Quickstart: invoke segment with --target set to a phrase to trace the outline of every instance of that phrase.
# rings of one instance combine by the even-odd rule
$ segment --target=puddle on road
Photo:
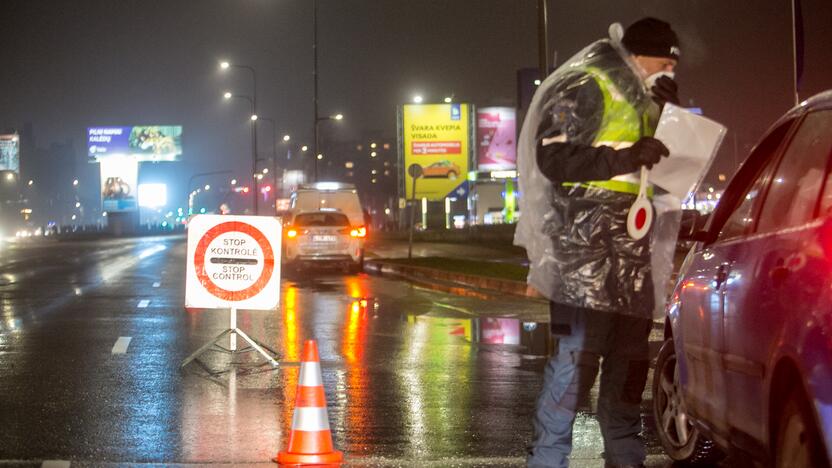
[[[424,324],[428,329],[428,336],[435,337],[457,337],[471,343],[475,343],[479,345],[503,345],[518,346],[523,354],[537,356],[548,356],[550,341],[547,323],[523,321],[517,318],[507,317],[457,317],[439,316],[431,314],[407,314],[404,319],[411,325]]]

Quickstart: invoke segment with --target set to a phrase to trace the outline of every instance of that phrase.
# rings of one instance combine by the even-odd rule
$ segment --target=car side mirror
[[[705,215],[696,210],[688,209],[684,209],[682,213],[678,238],[681,241],[696,241],[694,242],[705,241],[708,237],[708,232],[704,230],[706,224],[709,217],[709,215]]]

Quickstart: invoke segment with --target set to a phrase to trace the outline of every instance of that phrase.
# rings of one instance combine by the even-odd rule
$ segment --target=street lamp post
[[[253,85],[252,92],[253,99],[256,105],[256,88],[257,90],[256,81],[256,72],[254,68],[250,66],[237,64],[233,64],[224,60],[220,65],[220,67],[223,71],[229,68],[234,68],[245,69],[251,72]]]
[[[320,159],[319,146],[319,134],[318,127],[319,123],[324,121],[333,120],[339,121],[343,119],[343,115],[339,113],[334,115],[323,117],[317,117],[317,105],[316,107],[316,115],[314,137],[315,135],[314,144],[314,149],[313,154],[314,158],[314,182],[318,182],[318,160]]]
[[[189,194],[189,215],[193,214],[193,199],[195,195],[196,190],[192,191],[190,187],[195,179],[199,177],[211,176],[212,175],[229,174],[233,171],[230,170],[223,170],[219,171],[215,171],[195,174],[190,177],[186,188]],[[210,189],[210,185],[206,185],[206,190]]]
[[[257,194],[257,180],[256,176],[257,158],[257,135],[256,122],[257,118],[256,107],[256,98],[257,82],[255,69],[251,66],[231,63],[227,61],[220,62],[220,69],[225,70],[232,68],[244,69],[251,72],[252,80],[252,97],[249,99],[251,103],[251,113],[252,125],[251,129],[252,135],[252,168],[253,186],[255,194]],[[258,198],[256,195],[253,199],[254,216],[258,214]],[[226,98],[229,98],[228,93],[226,93]],[[231,97],[239,97],[232,95]]]
[[[314,132],[313,142],[314,172],[314,181],[317,182],[317,157],[319,148],[318,147],[318,125],[319,121],[318,112],[318,94],[317,57],[317,13],[318,9],[317,4],[317,0],[313,0],[313,39],[312,43],[313,53],[313,81],[314,85],[313,90],[313,99],[314,117],[313,134]]]
[[[273,145],[272,146],[272,166],[271,170],[274,181],[273,188],[275,191],[275,207],[277,196],[276,192],[277,184],[277,159],[276,144],[277,140],[276,133],[276,124],[274,118],[264,117],[260,117],[260,120],[268,121],[271,125]]]
[[[256,175],[257,165],[257,139],[256,122],[258,119],[256,112],[255,102],[253,98],[245,95],[237,95],[230,92],[224,92],[224,99],[238,98],[247,100],[250,104],[251,108],[251,113],[250,117],[251,123],[252,155],[252,171],[251,169],[254,193],[257,194],[257,179]],[[257,215],[258,211],[258,201],[256,195],[253,199],[253,206],[254,214]]]

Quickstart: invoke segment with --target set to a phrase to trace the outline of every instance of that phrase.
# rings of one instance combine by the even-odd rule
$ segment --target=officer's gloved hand
[[[678,96],[678,86],[674,79],[667,76],[662,76],[655,80],[655,84],[651,88],[651,94],[654,101],[658,104],[660,109],[663,109],[664,104],[668,102],[677,105],[680,103]]]
[[[669,149],[658,139],[651,137],[643,137],[630,147],[616,151],[612,158],[608,161],[611,171],[616,175],[627,174],[638,170],[641,166],[645,166],[650,169],[664,157],[669,156]]]

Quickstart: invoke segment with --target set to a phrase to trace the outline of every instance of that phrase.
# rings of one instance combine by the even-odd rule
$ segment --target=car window
[[[832,110],[827,110],[815,113],[809,116],[814,118],[811,123],[813,126],[812,130],[815,132],[816,138],[812,139],[809,151],[813,151],[825,156],[827,160],[832,159]],[[832,214],[832,173],[829,169],[827,161],[827,170],[823,189],[823,193],[820,201],[819,212],[820,215],[828,215]],[[809,123],[808,117],[804,124]]]
[[[793,121],[791,120],[784,123],[768,134],[747,159],[745,165],[754,165],[741,168],[741,171],[756,170],[743,178],[741,173],[729,186],[720,204],[724,202],[730,203],[733,208],[729,214],[724,214],[722,205],[719,209],[718,217],[727,216],[727,220],[722,226],[717,237],[720,241],[742,236],[748,234],[754,226],[755,217],[755,210],[770,178],[777,161],[776,154]],[[737,196],[733,195],[737,192],[742,192]]]
[[[757,232],[769,232],[801,225],[814,218],[815,209],[825,176],[832,143],[832,110],[810,113],[803,121],[785,151],[773,178],[760,213]],[[827,190],[827,205],[832,196]],[[830,181],[826,180],[826,186],[830,185]]]
[[[337,213],[306,213],[295,216],[294,225],[300,227],[313,227],[317,226],[338,227],[349,227],[350,225],[348,218],[345,215]]]

